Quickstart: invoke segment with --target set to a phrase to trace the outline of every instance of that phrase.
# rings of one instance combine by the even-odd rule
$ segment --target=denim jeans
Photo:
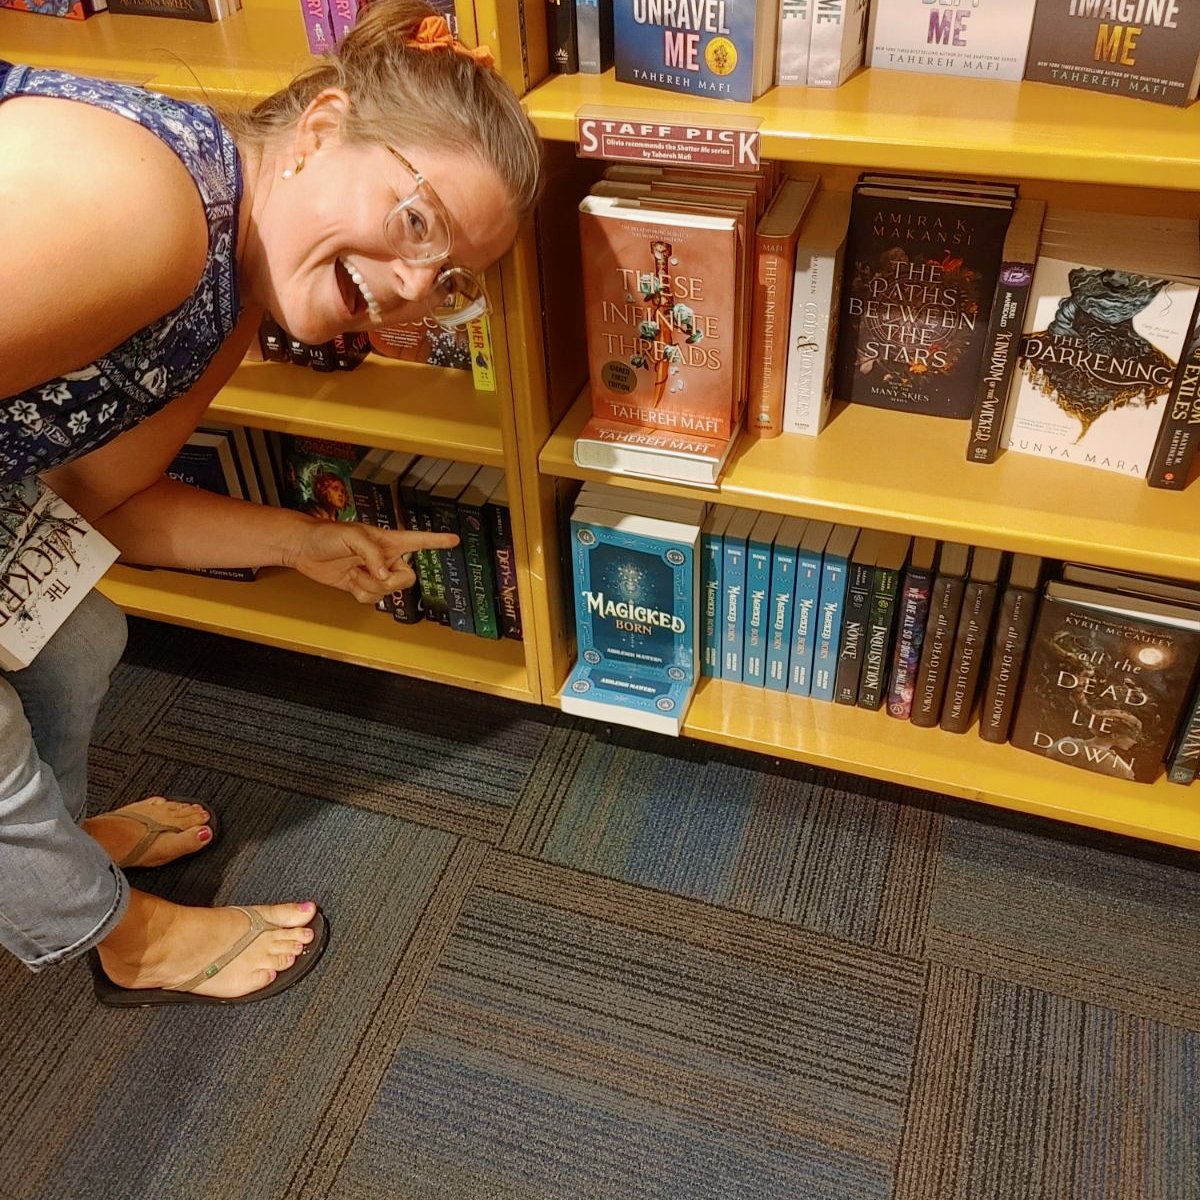
[[[88,749],[97,713],[125,646],[127,631],[124,613],[94,590],[86,597],[26,669],[0,673],[0,944],[36,971],[83,953],[107,936],[120,921],[129,901],[125,878],[106,853],[79,825],[86,811]]]

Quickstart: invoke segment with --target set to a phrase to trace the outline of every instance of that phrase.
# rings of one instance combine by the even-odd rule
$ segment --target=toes
[[[284,928],[295,929],[307,926],[312,920],[316,911],[316,907],[311,900],[299,903],[256,906],[265,918],[273,924]],[[309,939],[313,935],[309,932]]]

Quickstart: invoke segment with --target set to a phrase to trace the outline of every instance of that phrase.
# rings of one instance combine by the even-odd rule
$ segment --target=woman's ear
[[[338,141],[342,122],[350,108],[350,98],[343,89],[330,87],[322,90],[308,104],[297,120],[294,137],[294,150],[297,158],[310,156],[316,153],[324,143]]]

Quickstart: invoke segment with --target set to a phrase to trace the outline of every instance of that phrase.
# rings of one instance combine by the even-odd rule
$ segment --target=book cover
[[[1017,201],[1005,239],[1001,264],[982,355],[982,369],[976,397],[967,449],[967,461],[983,463],[994,462],[1001,447],[1010,394],[1020,355],[1022,334],[1031,288],[1046,205],[1042,200],[1022,198]]]
[[[766,659],[770,621],[769,609],[771,596],[772,568],[775,537],[782,522],[782,515],[763,512],[756,519],[747,541],[743,683],[755,686],[765,685]]]
[[[445,573],[445,560],[440,552],[433,550],[421,550],[414,554],[413,562],[422,593],[426,618],[448,627],[450,622]],[[432,495],[433,489],[451,465],[450,460],[423,455],[414,466],[415,477],[411,482],[411,506],[408,510],[411,527],[416,531],[435,532]]]
[[[898,611],[896,636],[888,684],[886,710],[890,716],[905,721],[910,720],[917,676],[927,622],[938,551],[937,543],[931,539],[919,537],[914,539],[909,561],[904,571],[897,602]]]
[[[787,691],[799,695],[810,695],[812,691],[813,672],[818,630],[821,620],[821,594],[824,557],[827,545],[834,532],[834,524],[813,519],[808,523],[797,548],[796,577],[791,630]],[[841,551],[836,544],[830,561],[835,563]]]
[[[871,587],[882,535],[879,530],[862,530],[848,564],[845,595],[843,603],[838,655],[835,673],[833,698],[836,703],[854,706],[857,702],[864,659]]]
[[[475,632],[478,636],[493,639],[500,637],[494,579],[492,567],[493,556],[485,510],[488,498],[503,475],[499,467],[480,467],[459,495],[457,505],[459,534],[467,571],[467,581]]]
[[[506,478],[502,477],[489,496],[485,510],[494,558],[493,562],[499,620],[502,637],[523,641],[523,628],[516,568],[516,556],[512,518],[509,503]]]
[[[775,83],[780,86],[807,86],[808,66],[813,13],[816,0],[780,0],[780,10]]]
[[[768,611],[767,651],[764,684],[769,690],[786,691],[788,686],[793,623],[793,606],[795,593],[797,561],[800,546],[809,523],[805,518],[785,517],[775,537],[771,567],[771,588]]]
[[[1009,450],[1140,478],[1146,475],[1197,299],[1197,283],[1042,255],[1037,262],[1022,341],[1020,369],[1010,402],[1011,416],[1004,446]]]
[[[1025,79],[1139,98],[1172,105],[1184,105],[1196,97],[1197,65],[1200,60],[1200,8],[1173,0],[1038,0],[1034,17],[1025,72]]]
[[[560,709],[570,714],[675,736],[679,736],[694,689],[694,682],[603,663],[595,665],[579,660],[574,665],[559,696]]]
[[[713,505],[702,527],[700,549],[701,621],[700,638],[701,675],[717,678],[721,676],[724,627],[722,602],[723,580],[724,533],[735,510],[725,505]]]
[[[377,524],[388,529],[407,530],[412,528],[404,501],[405,488],[410,487],[409,476],[419,457],[406,451],[386,452],[382,460],[370,477]],[[414,624],[426,618],[418,581],[410,586],[387,597],[376,606],[390,612],[394,620],[403,624]]]
[[[471,370],[471,356],[467,326],[444,329],[431,319],[421,321],[403,322],[372,329],[368,335],[371,350],[382,357],[460,370]]]
[[[850,561],[860,530],[853,526],[835,525],[828,539],[822,559],[821,578],[815,636],[810,694],[814,699],[833,701],[836,674],[839,658],[843,611],[846,594]]]
[[[869,62],[872,68],[1019,81],[1023,76],[1036,0],[971,0],[971,4],[932,5],[926,0],[875,0],[872,22]]]
[[[991,548],[979,547],[974,550],[969,574],[963,592],[963,601],[948,664],[947,684],[939,725],[948,732],[965,733],[972,721],[990,639],[1001,571],[1004,557],[1000,551]]]
[[[941,547],[929,605],[929,613],[915,681],[910,717],[911,724],[921,727],[932,727],[938,724],[946,688],[949,659],[960,613],[971,551],[969,547],[958,543],[944,542]]]
[[[319,57],[331,52],[334,48],[331,16],[327,0],[299,0],[304,25],[309,48],[312,55]],[[110,0],[110,10],[115,11],[112,0]],[[199,3],[199,0],[186,0],[190,3]]]
[[[614,45],[613,14],[613,0],[574,0],[578,63],[578,72],[586,74],[600,74],[613,67]]]
[[[87,6],[80,0],[0,0],[0,10],[5,8],[28,13],[77,20],[85,19],[96,11],[100,11],[106,6]]]
[[[888,668],[891,660],[897,616],[897,603],[902,574],[909,556],[912,539],[909,535],[888,532],[881,536],[871,584],[862,668],[857,700],[858,706],[875,711],[883,707],[888,687]]]
[[[1198,304],[1190,332],[1173,380],[1162,422],[1154,445],[1146,478],[1150,487],[1179,490],[1187,486],[1200,442],[1200,302]]]
[[[1200,763],[1200,685],[1194,689],[1194,694],[1186,709],[1178,734],[1167,764],[1167,777],[1170,782],[1182,785],[1189,785],[1194,782]]]
[[[329,0],[329,7],[332,35],[335,45],[340,43],[345,36],[356,23],[359,11],[359,0]]]
[[[323,519],[354,522],[356,515],[349,478],[368,448],[344,442],[301,435],[283,434],[282,441],[284,499],[287,506]]]
[[[1195,609],[1052,581],[1046,585],[1033,633],[1010,740],[1013,745],[1053,760],[1115,778],[1151,782],[1159,776],[1191,693],[1200,653],[1200,614]]]
[[[456,546],[436,552],[442,563],[445,594],[450,627],[457,632],[475,633],[469,569],[461,539]],[[477,470],[476,463],[452,462],[430,490],[430,509],[433,532],[459,534],[458,499]]]
[[[832,399],[845,250],[850,216],[850,197],[847,193],[823,192],[815,198],[798,235],[785,369],[783,431],[813,436],[819,433],[827,421]]]
[[[280,507],[282,503],[280,494],[277,470],[266,432],[258,427],[248,427],[247,432],[254,461],[254,465],[264,503],[274,507]]]
[[[1007,741],[1030,637],[1040,595],[1041,557],[1014,553],[1006,584],[1000,598],[986,680],[982,691],[979,734],[984,741],[999,743]]]
[[[754,243],[755,267],[750,324],[750,355],[747,429],[755,437],[775,437],[783,431],[784,390],[796,260],[796,246],[801,224],[815,191],[815,181],[792,178],[784,181],[757,226]]]
[[[45,644],[119,555],[116,547],[35,476],[0,488],[0,669],[18,670],[30,664]]]
[[[722,584],[722,655],[721,678],[738,682],[743,678],[744,625],[746,604],[745,598],[748,540],[757,514],[751,509],[738,508],[726,528],[723,541]]]
[[[580,204],[583,294],[593,414],[603,420],[660,428],[665,433],[718,440],[730,438],[738,396],[735,359],[737,275],[737,222],[730,216],[658,211],[603,197],[588,196]]]
[[[220,15],[216,7],[207,0],[108,0],[107,9],[110,14],[175,18],[210,23],[217,21]],[[328,25],[326,24],[326,37],[328,37]]]
[[[774,83],[779,0],[726,0],[698,3],[658,3],[653,0],[614,0],[615,80],[701,96],[749,102]]]
[[[574,0],[546,0],[547,31],[550,56],[550,69],[557,74],[574,74],[579,72],[579,53],[575,7]]]
[[[864,63],[867,29],[870,7],[869,0],[813,0],[814,8],[810,38],[807,83],[809,87],[839,87]]]
[[[992,304],[1011,207],[1005,200],[859,185],[852,202],[840,316],[836,396],[843,400],[915,413],[966,419],[973,409]]]
[[[576,465],[612,473],[713,487],[719,482],[738,440],[737,432],[726,438],[719,439],[678,432],[655,425],[639,425],[593,417],[583,427],[574,443],[573,458]]]

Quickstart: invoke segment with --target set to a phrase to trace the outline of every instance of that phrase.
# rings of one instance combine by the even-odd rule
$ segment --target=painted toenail
[[[197,840],[201,842],[208,842],[212,837],[212,830],[207,827],[201,827],[197,833]]]

